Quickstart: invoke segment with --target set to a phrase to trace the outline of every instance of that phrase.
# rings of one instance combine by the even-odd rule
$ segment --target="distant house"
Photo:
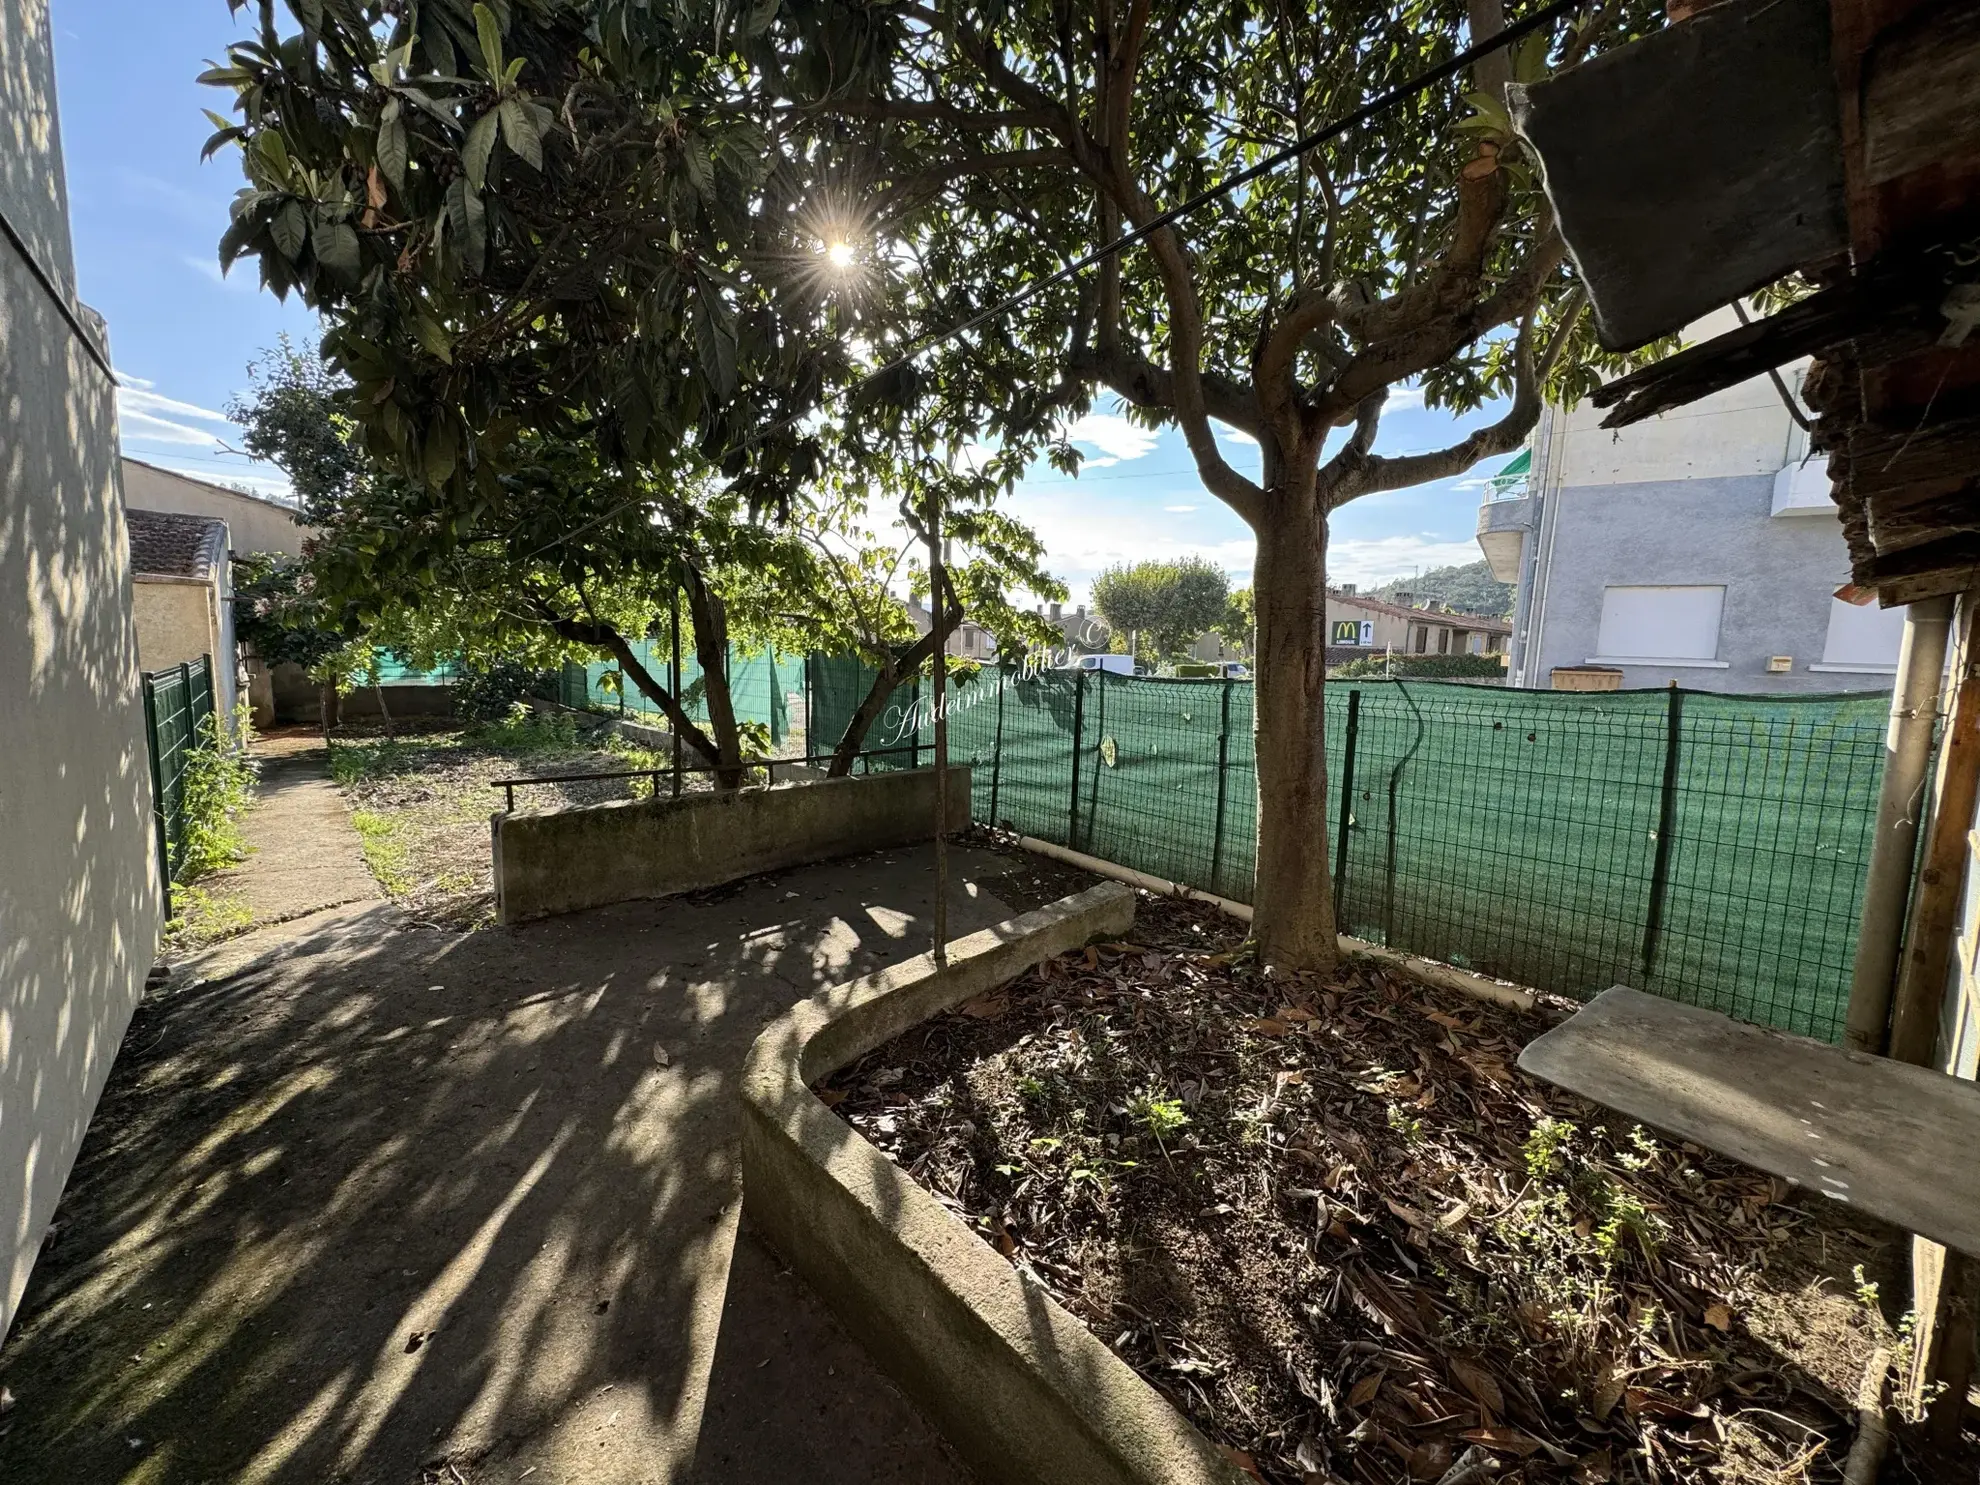
[[[125,508],[217,518],[227,525],[233,552],[244,554],[281,553],[300,556],[305,541],[317,533],[315,528],[301,524],[294,507],[168,470],[125,456],[122,461]]]
[[[966,617],[944,646],[946,654],[983,663],[994,658],[998,647],[994,634]],[[905,607],[918,635],[926,636],[932,626],[932,616],[929,609],[917,599],[909,599]]]
[[[138,661],[141,670],[154,671],[210,656],[216,706],[221,715],[231,717],[238,697],[238,668],[230,575],[229,529],[225,521],[210,516],[127,509],[126,521],[129,534]]]
[[[1614,431],[1599,426],[1603,413],[1589,405],[1543,411],[1524,480],[1491,483],[1478,518],[1478,541],[1497,578],[1519,584],[1509,682],[1533,689],[1568,683],[1596,668],[1619,674],[1622,687],[1678,686],[1729,692],[1826,691],[1888,687],[1895,673],[1904,611],[1852,604],[1833,596],[1849,581],[1850,561],[1823,459],[1810,454],[1807,434],[1767,378],[1759,376],[1675,411]],[[1698,339],[1736,324],[1728,310],[1686,331]],[[1803,370],[1786,367],[1783,379],[1792,395]]]
[[[1455,611],[1445,606],[1416,605],[1411,594],[1400,593],[1391,601],[1358,594],[1352,585],[1327,590],[1327,662],[1333,665],[1372,655],[1394,654],[1403,655],[1493,655],[1505,650],[1512,626],[1505,620]]]

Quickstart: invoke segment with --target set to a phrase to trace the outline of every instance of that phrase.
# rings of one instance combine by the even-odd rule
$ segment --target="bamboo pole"
[[[1848,1008],[1847,1043],[1855,1051],[1879,1055],[1885,1050],[1906,905],[1909,898],[1952,617],[1952,598],[1926,599],[1908,606],[1887,735],[1886,760],[1875,821],[1872,854],[1863,899]]]
[[[1980,653],[1976,649],[1976,618],[1980,618],[1980,589],[1962,595],[1954,625],[1953,702],[1944,731],[1933,790],[1933,805],[1909,921],[1892,1014],[1889,1056],[1912,1065],[1940,1068],[1941,1020],[1951,972],[1952,948],[1964,899],[1971,854],[1970,837],[1980,785]],[[1975,1366],[1976,1302],[1980,1300],[1980,1266],[1973,1258],[1914,1235],[1911,1242],[1913,1306],[1916,1317],[1913,1358],[1907,1384],[1911,1408],[1926,1407],[1929,1435],[1943,1446],[1957,1443]]]

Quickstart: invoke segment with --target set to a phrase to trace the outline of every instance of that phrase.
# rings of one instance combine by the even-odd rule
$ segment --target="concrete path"
[[[338,910],[226,944],[138,1010],[0,1366],[17,1402],[0,1445],[0,1482],[266,1481],[591,1485],[700,1481],[730,1485],[961,1485],[968,1477],[938,1438],[773,1255],[738,1230],[736,1079],[757,1029],[805,994],[925,949],[932,867],[922,850],[796,870],[720,892],[460,935],[414,925],[390,905]],[[1010,915],[994,894],[1005,859],[959,850],[950,923],[958,936]]]
[[[256,803],[242,822],[252,855],[239,869],[210,877],[200,885],[213,894],[244,902],[258,927],[293,920],[328,908],[382,899],[383,894],[365,863],[346,800],[329,777],[327,749],[319,733],[294,731],[266,734],[256,739],[253,751],[261,767]]]

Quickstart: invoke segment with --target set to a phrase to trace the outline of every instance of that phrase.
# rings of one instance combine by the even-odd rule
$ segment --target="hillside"
[[[1516,590],[1514,585],[1500,582],[1492,577],[1487,563],[1482,560],[1474,563],[1432,569],[1413,578],[1396,579],[1370,591],[1371,595],[1392,602],[1399,593],[1409,593],[1419,605],[1426,601],[1442,602],[1459,611],[1501,618],[1510,617]]]

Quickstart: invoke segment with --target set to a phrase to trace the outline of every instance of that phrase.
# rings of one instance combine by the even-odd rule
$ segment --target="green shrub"
[[[188,751],[181,780],[181,835],[175,882],[188,883],[242,861],[248,853],[239,818],[252,800],[256,772],[246,750],[251,731],[244,705],[229,728],[224,726],[217,714],[201,721],[194,746]]]
[[[506,718],[517,703],[533,695],[551,695],[554,691],[544,672],[528,666],[511,662],[495,662],[483,667],[463,669],[453,685],[453,700],[457,716],[472,722],[499,722]]]
[[[1502,679],[1507,672],[1498,654],[1398,654],[1367,656],[1350,661],[1334,669],[1331,676],[1341,679],[1393,676],[1417,678],[1474,679]]]
[[[563,754],[578,751],[577,718],[569,713],[538,714],[522,701],[511,703],[502,717],[471,729],[467,739],[476,745],[512,755],[527,756]]]

